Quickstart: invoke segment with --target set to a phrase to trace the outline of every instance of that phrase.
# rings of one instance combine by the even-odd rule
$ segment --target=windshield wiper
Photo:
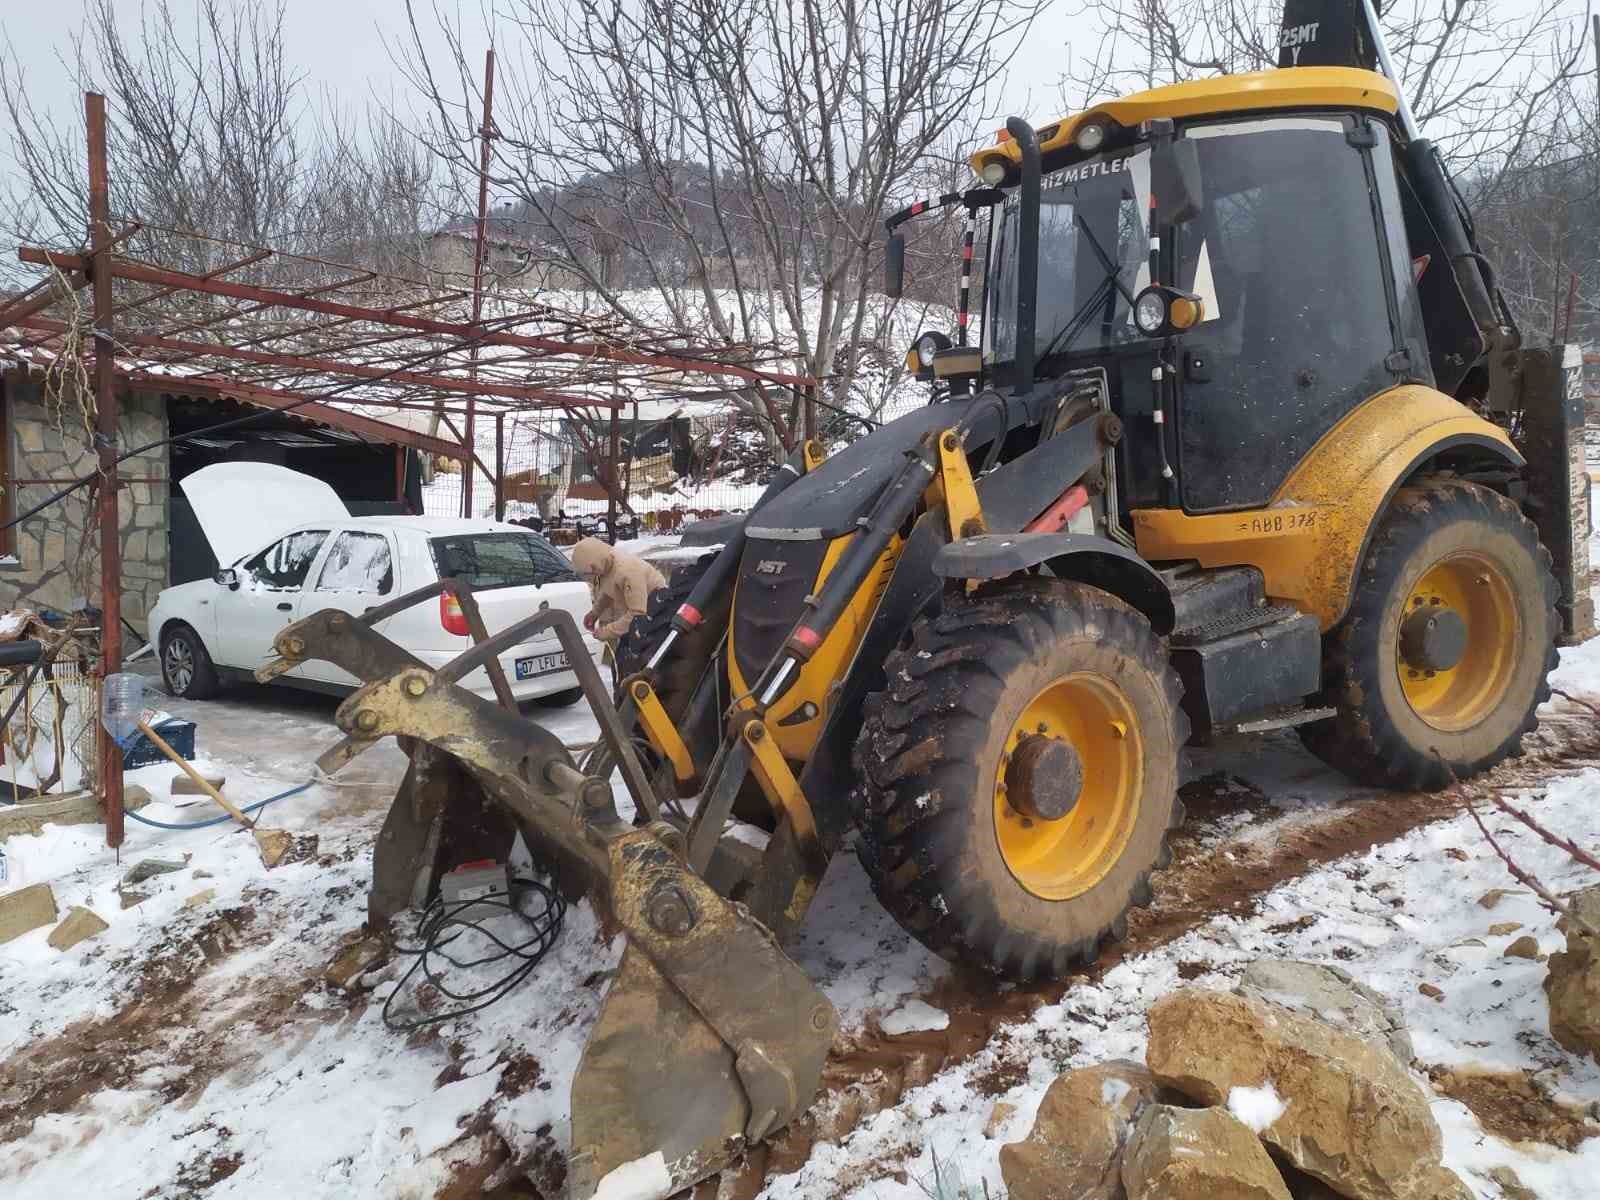
[[[1092,294],[1036,357],[1035,362],[1044,361],[1064,340],[1068,345],[1099,305],[1109,298],[1108,290],[1113,289],[1120,294],[1132,308],[1133,296],[1120,279],[1121,266],[1112,260],[1080,214],[1074,213],[1074,223],[1082,232],[1107,273],[1097,286]]]

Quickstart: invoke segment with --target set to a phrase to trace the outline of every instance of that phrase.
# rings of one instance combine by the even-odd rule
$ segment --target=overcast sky
[[[336,94],[353,102],[363,100],[370,91],[385,97],[405,89],[404,80],[395,72],[378,30],[388,26],[398,36],[405,22],[404,0],[287,0],[285,27],[288,58],[291,66],[303,72],[310,84],[328,87]],[[53,109],[82,104],[66,72],[59,66],[60,58],[70,56],[71,38],[83,21],[84,0],[28,0],[0,16],[0,25],[26,72],[30,93],[37,98],[48,97]],[[477,13],[472,9],[464,24],[469,46],[478,57],[485,48]],[[173,0],[172,7],[179,20],[192,19],[196,0]],[[138,0],[118,0],[131,26],[138,18]]]
[[[404,0],[287,0],[285,28],[289,61],[315,89],[325,88],[352,105],[361,105],[370,95],[403,107],[411,103],[406,82],[393,67],[383,41],[383,30],[393,39],[404,36]],[[81,100],[59,58],[70,55],[71,36],[83,19],[84,0],[15,0],[0,7],[0,29],[23,66],[31,96],[60,115],[81,110]],[[999,99],[1002,110],[1026,115],[1039,122],[1061,115],[1058,82],[1069,63],[1071,34],[1078,23],[1071,15],[1082,8],[1075,0],[1054,0],[1011,66]],[[480,61],[487,44],[477,0],[465,0],[461,5],[464,39],[471,61]],[[1545,0],[1494,0],[1497,14],[1526,14]],[[195,0],[171,0],[181,28],[195,7]],[[130,25],[138,20],[139,0],[117,0]],[[429,26],[434,42],[429,54],[442,62],[447,54],[443,37]],[[1583,0],[1570,0],[1575,16],[1583,10]],[[419,10],[432,8],[427,0],[420,0]],[[457,0],[442,0],[449,7]]]
[[[386,31],[391,40],[406,36],[404,0],[287,0],[285,25],[288,59],[313,86],[330,88],[338,97],[357,104],[373,93],[381,98],[398,95],[404,104],[409,96],[406,81],[393,67],[380,31]],[[71,37],[83,20],[84,0],[24,0],[16,5],[0,3],[0,27],[25,69],[30,94],[59,113],[82,104],[59,61],[70,56]],[[1030,114],[1041,120],[1057,116],[1056,84],[1063,67],[1062,47],[1067,37],[1066,21],[1049,16],[1030,38],[1012,69],[1004,100],[1025,113],[1031,98],[1037,98],[1040,110]],[[471,61],[480,61],[487,44],[477,3],[469,0],[461,8],[464,39]],[[443,62],[448,53],[443,37],[429,24],[434,43],[429,52]],[[171,0],[180,22],[196,8],[196,0]],[[139,0],[118,0],[131,26],[137,19]],[[1056,0],[1055,9],[1076,7],[1067,0]],[[429,0],[421,0],[418,12],[430,12]]]

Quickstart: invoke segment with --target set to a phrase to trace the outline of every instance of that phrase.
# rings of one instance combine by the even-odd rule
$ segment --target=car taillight
[[[468,623],[461,606],[455,595],[444,591],[439,598],[440,622],[445,631],[455,635],[464,636],[469,635]]]

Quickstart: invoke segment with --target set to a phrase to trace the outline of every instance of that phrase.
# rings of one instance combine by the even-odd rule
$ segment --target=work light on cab
[[[1088,153],[1092,153],[1100,149],[1106,140],[1108,130],[1105,123],[1097,121],[1093,121],[1083,124],[1077,131],[1074,138],[1075,144],[1079,150]]]

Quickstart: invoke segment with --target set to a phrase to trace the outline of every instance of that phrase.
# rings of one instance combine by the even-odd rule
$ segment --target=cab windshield
[[[1149,149],[1114,152],[1045,175],[1041,182],[1041,198],[1036,357],[1100,349],[1145,340],[1131,320],[1131,301],[1149,281]],[[1015,357],[1016,330],[1017,246],[1020,198],[1016,191],[996,210],[984,350],[989,361],[1009,361]]]

